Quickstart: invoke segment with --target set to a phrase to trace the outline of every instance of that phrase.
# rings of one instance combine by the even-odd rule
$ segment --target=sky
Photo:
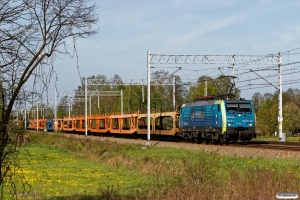
[[[123,1],[119,0],[105,1],[96,1],[98,7],[97,11],[99,19],[99,29],[98,34],[88,38],[78,40],[76,45],[78,58],[78,69],[76,57],[71,58],[62,56],[53,63],[57,76],[57,81],[53,80],[49,89],[54,94],[54,83],[56,83],[58,91],[74,91],[80,84],[80,77],[88,77],[94,75],[104,75],[109,79],[113,78],[116,73],[123,79],[147,79],[147,50],[152,54],[185,55],[265,55],[282,53],[283,90],[290,88],[300,88],[300,83],[299,69],[300,63],[288,64],[294,62],[300,61],[300,13],[300,1],[289,0],[285,1],[273,0],[216,0],[212,1],[204,0],[154,0],[150,1],[130,0]],[[241,91],[241,97],[251,99],[252,95],[257,92],[263,94],[268,92],[273,93],[278,87],[278,70],[260,70],[274,67],[269,65],[255,64],[253,65],[235,65],[236,85]],[[179,67],[183,68],[174,74],[179,76],[183,82],[192,82],[202,75],[207,75],[215,78],[222,74],[227,75],[232,75],[232,68],[226,64],[220,65],[206,64],[186,65],[176,65],[156,64],[150,71],[163,70],[173,73]],[[249,70],[255,70],[263,79]],[[68,45],[72,46],[71,39]]]

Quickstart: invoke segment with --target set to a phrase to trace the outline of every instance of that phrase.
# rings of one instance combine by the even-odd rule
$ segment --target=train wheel
[[[198,144],[202,144],[203,142],[203,140],[198,138],[197,141]]]
[[[220,145],[223,145],[224,144],[224,140],[223,137],[220,137]]]
[[[219,142],[217,140],[213,139],[211,142],[212,144],[217,145]]]

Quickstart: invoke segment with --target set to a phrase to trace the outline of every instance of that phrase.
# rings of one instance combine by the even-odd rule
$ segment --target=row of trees
[[[198,98],[204,96],[205,84],[205,79],[207,82],[207,94],[212,95],[220,95],[218,94],[228,95],[231,91],[238,99],[240,92],[234,85],[230,77],[219,77],[215,79],[207,76],[201,76],[194,85],[184,83],[179,76],[175,76],[175,99],[176,105],[173,109],[173,87],[172,82],[173,76],[169,76],[169,72],[162,70],[154,72],[151,76],[152,84],[150,89],[151,91],[151,107],[152,111],[166,111],[177,110],[183,104],[187,102],[194,102]],[[147,105],[147,86],[133,85],[111,84],[113,85],[103,84],[109,81],[108,80],[105,75],[89,76],[88,79],[95,79],[102,80],[102,85],[88,85],[88,91],[123,91],[123,111],[128,113],[136,111],[146,113]],[[118,96],[107,96],[103,97],[99,96],[91,96],[91,114],[117,113],[121,111],[121,98]],[[68,116],[69,110],[69,97],[65,96],[61,100],[58,106],[58,117]],[[85,106],[83,101],[77,102],[76,101],[72,103],[72,108],[71,115],[83,115]],[[84,80],[82,80],[82,85],[78,86],[77,93],[71,98],[79,99],[84,97],[80,95],[78,95],[84,91]],[[122,79],[119,75],[115,75],[109,82],[114,82],[122,83]]]
[[[257,128],[256,126],[258,132],[265,135],[273,135],[278,129],[278,91],[273,94],[269,93],[261,94],[257,92],[252,96],[252,100],[254,104],[256,114]],[[295,89],[290,88],[282,94],[283,109],[282,107],[283,115],[283,131],[287,133],[291,133],[293,136],[300,132],[300,89]]]

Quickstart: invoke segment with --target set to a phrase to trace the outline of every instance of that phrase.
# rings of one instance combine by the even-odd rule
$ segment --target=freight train
[[[216,100],[208,98],[209,99],[196,101],[197,102],[183,104],[179,110],[175,112],[159,112],[150,114],[150,134],[157,136],[168,136],[183,139],[200,143],[204,142],[209,143],[227,143],[239,141],[249,141],[253,138],[256,138],[255,125],[255,115],[253,106],[251,100]],[[88,134],[97,135],[147,135],[147,114],[137,113],[130,114],[108,115],[93,115],[87,117],[87,128]],[[61,131],[67,133],[85,133],[85,116],[77,116],[75,117],[65,117],[61,119],[50,119],[26,120],[26,129],[30,130]]]

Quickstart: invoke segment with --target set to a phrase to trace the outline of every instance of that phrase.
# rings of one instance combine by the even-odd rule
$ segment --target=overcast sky
[[[54,65],[58,76],[57,89],[61,91],[70,91],[76,89],[80,84],[80,77],[86,77],[94,75],[103,74],[110,80],[116,73],[123,79],[147,79],[147,50],[154,54],[209,55],[257,55],[278,54],[278,52],[285,52],[282,58],[283,63],[295,61],[300,61],[299,49],[300,45],[300,1],[290,0],[285,1],[273,0],[216,0],[212,1],[204,0],[155,0],[149,1],[133,0],[96,1],[98,7],[99,27],[99,33],[93,37],[77,41],[79,72],[77,68],[76,58],[61,57],[62,60],[56,59]],[[257,86],[257,84],[269,84],[264,80],[260,79],[255,73],[249,73],[250,69],[261,69],[269,66],[255,65],[249,66],[236,66],[237,86],[242,90],[242,97],[250,99],[255,92],[263,93],[276,91],[274,86],[263,87],[264,85]],[[214,65],[156,65],[152,71],[163,70],[173,73],[179,66],[183,69],[175,73],[185,82],[191,81],[202,75],[208,75],[215,78],[222,73],[232,75],[232,70],[225,65],[221,65],[221,71]],[[297,87],[296,83],[300,78],[298,71],[300,63],[283,67],[284,80],[283,90]],[[258,72],[277,87],[278,81],[277,71]],[[298,50],[287,52],[294,49]]]

